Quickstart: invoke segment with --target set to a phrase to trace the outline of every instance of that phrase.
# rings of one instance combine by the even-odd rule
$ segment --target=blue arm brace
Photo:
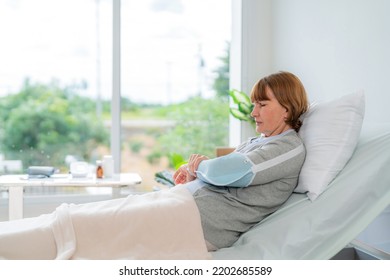
[[[207,183],[218,186],[237,187],[247,187],[251,182],[254,176],[252,169],[253,164],[251,162],[244,154],[233,152],[231,154],[213,159],[203,161],[199,164],[198,169],[196,172],[197,178]]]

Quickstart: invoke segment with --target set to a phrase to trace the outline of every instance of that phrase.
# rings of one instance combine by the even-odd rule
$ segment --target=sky
[[[135,102],[160,103],[165,104],[179,102],[199,93],[206,97],[213,95],[211,87],[215,75],[214,71],[222,64],[219,57],[223,56],[231,33],[231,0],[122,0],[121,5],[121,93]],[[95,97],[110,98],[112,89],[112,0],[0,0],[0,96],[18,92],[27,77],[33,82],[49,83],[55,79],[60,86],[78,85],[73,88],[81,94]]]

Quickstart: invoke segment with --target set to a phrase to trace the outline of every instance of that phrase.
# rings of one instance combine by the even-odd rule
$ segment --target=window
[[[108,0],[63,1],[59,0],[38,0],[34,1],[0,1],[0,32],[2,39],[0,51],[0,173],[24,173],[27,167],[33,165],[49,165],[58,168],[66,174],[69,169],[69,162],[73,160],[83,160],[91,163],[91,169],[97,159],[109,152],[109,130],[105,125],[104,119],[110,114],[109,105],[111,94],[112,66],[112,1]],[[58,196],[59,189],[37,189],[25,188],[27,205],[30,196],[44,192],[53,192]],[[7,192],[0,189],[0,197],[7,201]],[[26,206],[25,216],[33,215],[28,206]],[[65,193],[76,191],[68,188]],[[0,211],[4,215],[6,220],[6,211]]]
[[[148,0],[146,1],[121,1],[121,83],[122,105],[122,160],[121,165],[123,171],[135,171],[141,174],[144,188],[149,189],[155,185],[154,174],[165,169],[173,170],[175,155],[185,159],[192,153],[201,153],[213,156],[217,146],[228,145],[228,85],[229,47],[231,28],[231,12],[230,1],[220,0],[203,1],[191,0]]]
[[[6,44],[2,44],[0,56],[2,62],[0,68],[1,77],[0,91],[2,116],[1,125],[2,136],[0,149],[4,160],[22,160],[22,170],[31,165],[54,165],[63,171],[67,168],[65,159],[75,158],[92,162],[107,151],[96,149],[96,146],[107,146],[107,132],[104,128],[99,109],[106,104],[101,101],[109,100],[111,92],[111,44],[102,44],[111,40],[111,1],[60,1],[38,0],[34,1],[2,2],[0,32]]]

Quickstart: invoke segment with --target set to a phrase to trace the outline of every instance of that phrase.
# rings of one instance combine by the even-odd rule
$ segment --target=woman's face
[[[255,119],[256,125],[256,131],[263,134],[267,137],[277,135],[291,128],[285,121],[288,116],[287,109],[282,106],[277,100],[274,95],[274,94],[268,86],[266,89],[266,94],[269,100],[265,100],[259,101],[254,103],[254,107],[251,116]]]

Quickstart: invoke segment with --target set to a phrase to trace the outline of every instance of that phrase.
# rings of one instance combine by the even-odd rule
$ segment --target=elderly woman
[[[302,140],[297,133],[302,123],[299,118],[309,108],[305,90],[300,80],[293,74],[286,72],[280,72],[261,79],[253,88],[251,98],[254,108],[251,114],[256,123],[256,130],[260,135],[241,144],[232,154],[214,159],[209,159],[205,156],[197,154],[191,155],[188,164],[180,167],[174,174],[175,184],[184,184],[192,192],[200,213],[202,226],[208,249],[213,250],[230,246],[237,240],[241,233],[245,232],[268,215],[277,210],[288,198],[292,193],[297,184],[299,174],[305,158],[305,150]]]

